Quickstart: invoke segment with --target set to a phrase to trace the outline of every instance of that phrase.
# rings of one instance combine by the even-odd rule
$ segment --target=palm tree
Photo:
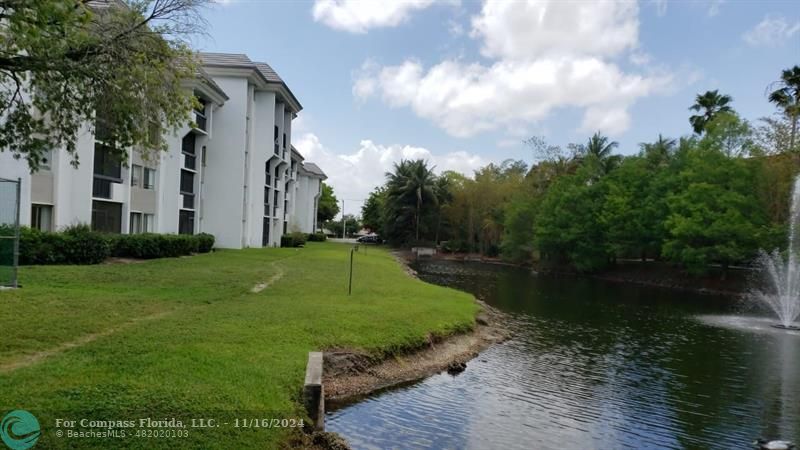
[[[702,134],[709,122],[718,114],[722,112],[731,112],[733,111],[729,104],[732,102],[732,97],[725,95],[720,95],[717,89],[713,91],[708,91],[703,94],[697,94],[695,104],[688,109],[698,112],[702,114],[691,116],[689,120],[696,134]]]
[[[599,164],[604,174],[609,173],[612,169],[616,167],[621,160],[620,155],[612,155],[613,150],[619,146],[618,142],[612,141],[607,137],[600,134],[600,132],[596,132],[589,140],[587,144],[582,148],[587,157],[595,159]]]
[[[791,122],[790,143],[790,149],[794,149],[797,130],[798,119],[800,116],[800,66],[796,66],[782,71],[781,80],[771,84],[769,89],[775,87],[777,88],[768,94],[768,99],[777,106],[782,109]]]
[[[419,241],[419,225],[424,206],[429,205],[434,206],[438,204],[437,186],[437,178],[433,171],[433,167],[429,168],[425,160],[403,160],[394,164],[394,172],[387,173],[387,195],[388,205],[394,218],[395,224],[406,220],[409,214],[413,215],[413,219],[415,231],[415,239]]]
[[[652,143],[641,143],[640,146],[643,156],[656,165],[660,165],[668,160],[670,155],[673,151],[677,143],[675,139],[666,138],[659,134],[657,140]]]

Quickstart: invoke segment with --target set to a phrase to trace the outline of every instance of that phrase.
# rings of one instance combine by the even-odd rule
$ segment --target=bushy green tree
[[[164,148],[165,141],[155,146],[153,136],[168,133],[190,122],[190,112],[196,100],[183,83],[196,75],[197,62],[187,43],[192,35],[203,31],[204,25],[199,9],[206,0],[124,0],[106,3],[83,0],[0,0],[0,15],[3,25],[0,34],[0,108],[4,115],[0,128],[0,151],[6,150],[27,161],[32,170],[37,170],[45,154],[52,149],[64,148],[77,166],[76,144],[78,133],[85,124],[94,127],[96,117],[103,122],[105,141],[121,156],[125,156],[128,148],[136,146],[146,152]]]
[[[339,213],[340,209],[338,201],[331,186],[323,182],[321,183],[321,193],[318,202],[317,219],[318,223],[324,223],[330,221]]]
[[[599,219],[603,207],[606,189],[605,184],[591,182],[598,168],[583,164],[576,174],[562,177],[552,185],[545,196],[539,209],[535,230],[535,243],[545,258],[561,263],[567,263],[581,271],[590,271],[599,269],[608,265],[612,256],[605,241],[605,232]]]
[[[369,229],[374,232],[382,234],[383,224],[383,212],[385,207],[386,195],[386,188],[383,186],[379,186],[372,191],[363,205],[361,209],[362,221],[364,227]]]
[[[718,148],[710,148],[696,143],[685,155],[684,166],[678,175],[678,189],[668,197],[669,215],[665,223],[668,235],[663,248],[664,255],[673,261],[681,264],[693,273],[703,273],[715,262],[725,268],[734,263],[747,261],[754,256],[759,246],[759,235],[764,232],[765,216],[754,190],[756,172],[754,165],[741,158],[731,158]]]

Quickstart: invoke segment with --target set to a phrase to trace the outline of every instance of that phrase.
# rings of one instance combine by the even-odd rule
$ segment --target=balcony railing
[[[93,191],[92,193],[93,197],[99,198],[112,199],[112,182],[106,179],[98,178],[94,178],[93,183]]]
[[[195,122],[197,126],[197,129],[204,131],[207,131],[207,120],[205,116],[202,112],[198,111],[195,111]]]

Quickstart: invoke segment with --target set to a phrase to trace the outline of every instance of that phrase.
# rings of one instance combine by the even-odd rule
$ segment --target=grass
[[[11,409],[26,409],[38,417],[44,431],[38,446],[46,448],[273,448],[285,445],[295,433],[287,429],[189,428],[189,438],[57,439],[54,428],[54,418],[120,420],[146,418],[211,418],[230,421],[243,417],[288,418],[303,417],[300,394],[308,351],[336,347],[350,347],[385,355],[424,344],[429,333],[446,334],[471,328],[477,307],[469,295],[409,278],[388,252],[377,248],[356,254],[352,296],[347,296],[348,245],[310,242],[305,249],[252,249],[120,265],[22,267],[20,273],[21,290],[0,292],[0,415]],[[260,293],[250,292],[254,285],[284,274]]]

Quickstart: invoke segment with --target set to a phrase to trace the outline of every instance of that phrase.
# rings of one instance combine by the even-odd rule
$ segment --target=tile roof
[[[246,54],[215,53],[202,52],[199,55],[204,66],[211,67],[224,67],[250,69],[254,69],[269,83],[279,84],[285,88],[292,100],[302,109],[302,107],[297,99],[284,81],[268,64],[261,62],[253,62]]]
[[[308,172],[315,175],[325,178],[327,178],[326,174],[315,164],[311,162],[303,162],[303,168]]]

